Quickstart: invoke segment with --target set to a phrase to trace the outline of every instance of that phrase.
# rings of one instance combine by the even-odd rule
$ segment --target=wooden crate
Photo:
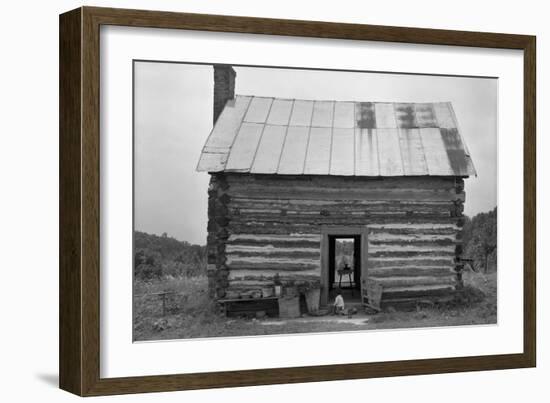
[[[279,312],[279,318],[295,318],[300,317],[300,309],[299,296],[286,296],[278,298]]]

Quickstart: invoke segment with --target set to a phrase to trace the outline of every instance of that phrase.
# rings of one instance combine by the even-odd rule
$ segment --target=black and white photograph
[[[26,0],[3,3],[2,124],[2,269],[2,402],[76,403],[86,396],[104,403],[142,402],[273,403],[309,401],[335,403],[352,398],[388,403],[517,403],[529,395],[529,403],[547,403],[549,354],[550,258],[550,181],[543,178],[550,169],[550,122],[545,113],[550,107],[550,26],[543,2],[468,1],[447,5],[439,1],[304,1],[200,0],[46,1]]]
[[[133,341],[295,334],[497,324],[497,150],[498,78],[289,68],[282,66],[252,66],[144,60],[133,61]]]

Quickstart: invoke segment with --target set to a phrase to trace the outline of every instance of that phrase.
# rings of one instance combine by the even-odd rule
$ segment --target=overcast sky
[[[166,233],[178,239],[202,245],[206,243],[207,201],[208,174],[195,171],[202,147],[212,128],[213,67],[204,65],[137,62],[135,66],[135,230],[158,234]],[[427,102],[452,101],[461,133],[468,147],[478,174],[477,178],[471,177],[465,180],[466,198],[464,213],[471,216],[491,209],[496,206],[497,190],[497,79],[321,71],[244,67],[236,67],[236,94],[308,99],[400,102]]]

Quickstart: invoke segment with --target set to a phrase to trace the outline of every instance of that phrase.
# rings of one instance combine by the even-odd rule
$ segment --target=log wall
[[[452,177],[415,177],[375,178],[353,177],[258,175],[231,173],[212,174],[209,191],[208,264],[210,290],[217,298],[234,298],[260,294],[263,288],[273,286],[273,276],[278,273],[283,283],[296,282],[321,282],[321,230],[327,226],[368,227],[367,274],[384,286],[384,298],[414,298],[447,293],[457,285],[454,257],[461,252],[461,241],[458,237],[462,221],[464,194],[463,179]]]

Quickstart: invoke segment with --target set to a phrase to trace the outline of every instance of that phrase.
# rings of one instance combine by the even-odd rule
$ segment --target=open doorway
[[[328,265],[328,297],[329,301],[333,300],[336,294],[336,290],[339,288],[345,301],[360,300],[361,290],[360,291],[361,279],[361,235],[328,235],[329,248]]]

